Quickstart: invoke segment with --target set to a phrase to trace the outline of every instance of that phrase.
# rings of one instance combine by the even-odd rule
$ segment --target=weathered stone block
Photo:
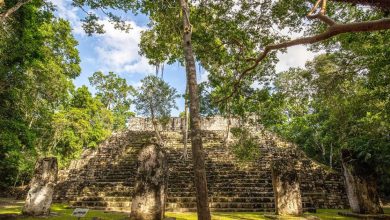
[[[22,212],[25,215],[31,215],[35,216],[42,215],[46,215],[50,213],[50,207],[52,202],[52,198],[54,190],[54,187],[57,181],[58,169],[57,159],[54,157],[49,157],[38,160],[35,166],[34,175],[30,183],[30,189],[27,196]]]
[[[275,198],[275,208],[276,214],[281,215],[302,215],[302,202],[300,190],[300,183],[299,174],[295,167],[297,162],[293,160],[277,159],[272,161],[272,179]]]
[[[138,165],[136,183],[132,200],[130,219],[137,220],[160,220],[164,217],[168,171],[167,162],[165,153],[158,144],[148,144],[140,152],[138,156]]]
[[[348,162],[353,156],[351,153],[345,150],[346,151],[342,151],[342,163],[343,171],[349,203],[352,210],[352,212],[362,214],[382,214],[384,213],[380,203],[379,195],[377,189],[377,178],[374,171],[369,168],[369,166],[360,164],[359,163],[353,164]]]

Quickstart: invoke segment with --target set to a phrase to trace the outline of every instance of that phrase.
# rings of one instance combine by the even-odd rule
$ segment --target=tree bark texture
[[[188,101],[186,97],[185,99],[185,103],[184,118],[183,135],[183,142],[184,146],[183,151],[183,158],[186,159],[188,158],[187,142],[188,142],[188,109]],[[188,93],[188,84],[187,86],[186,93]]]
[[[303,214],[301,194],[300,191],[300,181],[298,172],[295,167],[297,162],[289,160],[283,159],[277,159],[272,162],[271,170],[272,168],[272,180],[275,198],[275,210],[277,215],[294,215],[299,216]]]
[[[231,129],[231,116],[229,112],[227,120],[227,124],[226,133],[224,139],[224,147],[230,146],[229,145],[231,141],[230,133]]]
[[[155,132],[157,140],[158,140],[158,144],[163,145],[164,145],[163,142],[162,138],[158,129],[158,120],[155,118],[154,107],[150,102],[150,108],[149,106],[151,113],[151,117],[153,128]]]
[[[342,152],[342,163],[343,171],[348,199],[352,212],[362,214],[383,214],[383,210],[380,204],[380,201],[377,189],[377,178],[374,171],[370,171],[362,167],[358,167],[358,165],[349,163],[348,161],[350,157],[348,153]]]
[[[159,144],[147,144],[140,152],[137,159],[138,165],[137,171],[136,184],[132,200],[130,219],[135,220],[160,220],[164,218],[166,195],[168,172],[167,161],[165,153]]]
[[[198,220],[211,220],[209,205],[208,204],[208,192],[206,176],[205,164],[201,132],[201,120],[199,112],[200,105],[199,100],[196,76],[196,71],[194,55],[193,55],[191,38],[192,36],[190,20],[190,12],[187,0],[180,0],[180,5],[182,9],[183,29],[184,27],[183,40],[183,46],[187,77],[187,81],[189,90],[189,96],[190,102],[189,106],[190,110],[190,130],[192,149],[194,176],[194,181],[196,189],[197,207]]]
[[[27,196],[22,212],[25,215],[35,216],[46,215],[50,214],[50,208],[55,185],[57,181],[58,169],[57,159],[54,157],[49,157],[47,158],[39,159],[36,163],[33,177],[30,183],[30,189]]]
[[[160,133],[158,129],[158,120],[157,120],[153,118],[152,117],[152,121],[153,127],[156,135],[157,141],[158,139],[158,144],[163,145],[164,145],[164,143]]]

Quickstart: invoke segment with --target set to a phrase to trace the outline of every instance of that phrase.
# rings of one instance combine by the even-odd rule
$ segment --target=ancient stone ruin
[[[288,160],[296,160],[299,165],[297,172],[299,176],[299,187],[303,211],[316,208],[348,208],[348,202],[342,176],[340,170],[333,170],[310,159],[302,152],[293,145],[282,141],[273,135],[266,132],[260,127],[252,127],[261,154],[255,161],[242,163],[236,157],[229,149],[223,146],[223,139],[226,131],[227,119],[215,117],[203,119],[202,124],[208,186],[210,207],[211,211],[229,211],[233,212],[244,211],[258,211],[275,212],[275,195],[272,182],[272,161],[281,158]],[[95,150],[85,151],[80,159],[72,162],[71,166],[66,170],[62,170],[57,188],[56,200],[69,202],[72,207],[87,207],[96,209],[122,211],[130,212],[133,193],[136,187],[137,173],[137,156],[144,146],[154,135],[152,125],[148,119],[134,118],[129,123],[129,130],[115,134],[103,143]],[[161,126],[168,166],[169,170],[166,209],[168,211],[196,211],[196,201],[191,157],[191,151],[188,159],[182,159],[183,142],[182,129],[183,120],[179,118],[173,118],[168,124]],[[232,120],[232,126],[244,126],[238,120]]]
[[[50,213],[50,208],[55,185],[57,181],[57,176],[58,170],[57,159],[54,157],[50,157],[48,158],[44,158],[37,161],[35,166],[34,175],[30,183],[30,188],[28,192],[22,212],[25,215],[39,216],[40,215],[46,215]]]
[[[296,160],[288,160],[281,158],[279,158],[272,161],[271,169],[272,171],[272,182],[274,190],[275,202],[275,213],[278,215],[294,215],[299,216],[303,214],[302,205],[301,193],[300,188],[300,180],[299,171],[296,169],[298,165]]]
[[[141,149],[137,159],[137,167],[136,182],[132,199],[130,219],[135,220],[159,220],[163,219],[164,215],[165,206],[168,171],[166,156],[161,146],[157,144],[148,144]]]
[[[377,177],[373,171],[367,166],[362,165],[358,166],[354,166],[349,164],[349,160],[353,161],[354,158],[349,158],[352,156],[345,149],[342,153],[342,162],[343,170],[348,198],[349,202],[352,212],[362,214],[383,214],[384,212],[380,204],[380,200],[376,185],[377,181]]]

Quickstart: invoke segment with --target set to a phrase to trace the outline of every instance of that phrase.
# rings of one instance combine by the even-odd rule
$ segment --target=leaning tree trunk
[[[164,144],[163,140],[160,133],[158,129],[158,121],[156,119],[152,119],[152,122],[155,133],[159,144],[163,146]]]
[[[34,175],[30,183],[30,189],[27,196],[22,212],[25,215],[30,215],[34,216],[45,215],[50,214],[50,208],[55,185],[57,181],[58,170],[57,159],[54,157],[49,157],[38,160],[35,166]]]
[[[211,220],[209,205],[208,207],[208,193],[206,176],[204,156],[201,133],[201,120],[199,112],[199,98],[197,88],[196,72],[195,61],[192,49],[191,38],[192,33],[191,32],[192,27],[189,20],[190,12],[187,0],[180,0],[180,5],[182,8],[183,17],[182,15],[184,29],[183,38],[183,46],[187,77],[187,81],[189,89],[190,105],[190,122],[192,151],[194,175],[195,181],[194,179],[197,196],[197,209],[198,219],[203,220]]]
[[[377,189],[377,179],[374,171],[370,169],[367,169],[367,165],[363,167],[356,164],[349,163],[352,158],[350,152],[346,151],[342,151],[342,161],[343,173],[345,181],[347,194],[349,202],[351,208],[353,213],[368,214],[383,214],[383,210],[380,204],[380,201]]]
[[[154,131],[159,144],[163,146],[164,144],[162,138],[158,129],[158,121],[155,117],[154,110],[154,106],[150,106],[151,112],[151,118]]]

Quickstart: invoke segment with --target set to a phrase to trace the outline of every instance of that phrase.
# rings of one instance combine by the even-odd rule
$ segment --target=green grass
[[[264,213],[254,212],[243,212],[235,213],[219,212],[212,213],[212,220],[258,220],[267,219],[264,217]],[[53,220],[67,220],[78,219],[71,215],[73,210],[64,204],[53,204],[51,210],[55,215],[55,216],[40,218],[27,217],[19,218],[26,220],[42,219]],[[20,215],[23,203],[22,201],[0,198],[0,220],[2,215],[7,214],[13,214]],[[128,217],[128,213],[110,212],[95,210],[89,210],[89,211],[85,218],[80,219],[92,219],[92,217],[98,217],[105,220],[123,220]],[[315,213],[306,213],[305,216],[316,216],[322,219],[327,220],[335,219],[336,220],[351,220],[356,218],[351,218],[340,216],[336,212],[347,210],[325,209],[320,209]],[[178,220],[197,220],[196,213],[179,213],[169,212],[165,214],[168,217],[174,217]],[[304,219],[305,218],[291,217],[283,217],[279,219],[294,220]],[[385,213],[390,214],[390,208],[385,208]]]
[[[51,211],[54,216],[42,218],[24,217],[20,219],[27,220],[39,219],[58,220],[67,220],[78,219],[71,215],[74,209],[70,209],[67,205],[63,204],[52,204]],[[0,218],[2,214],[20,214],[24,202],[0,198]],[[97,210],[89,210],[85,218],[80,219],[92,219],[92,217],[98,217],[104,220],[123,220],[129,215],[125,213],[113,212],[108,212]]]

